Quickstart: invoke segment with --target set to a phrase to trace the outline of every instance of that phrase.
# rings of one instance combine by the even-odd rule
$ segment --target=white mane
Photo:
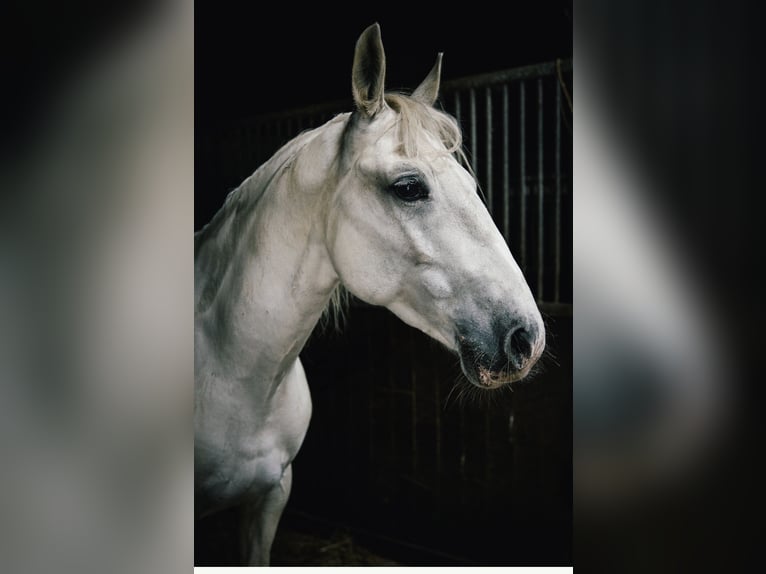
[[[288,162],[292,159],[309,143],[319,135],[328,126],[347,120],[350,114],[345,113],[338,115],[319,127],[303,132],[283,145],[274,155],[227,195],[222,206],[212,219],[195,234],[195,244],[207,234],[219,229],[223,222],[227,220],[229,215],[243,203],[256,204],[274,178]]]

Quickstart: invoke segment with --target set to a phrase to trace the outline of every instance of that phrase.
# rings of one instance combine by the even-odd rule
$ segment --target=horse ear
[[[354,100],[358,109],[370,118],[385,107],[384,92],[385,68],[385,57],[381,37],[380,25],[376,23],[366,29],[359,38],[356,44],[352,73],[352,87]]]
[[[439,91],[441,71],[441,66],[443,53],[441,51],[437,56],[436,62],[428,75],[412,94],[412,98],[417,100],[429,106],[433,106],[437,100]]]

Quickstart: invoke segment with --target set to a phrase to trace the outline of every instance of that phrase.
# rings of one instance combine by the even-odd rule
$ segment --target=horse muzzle
[[[489,332],[468,328],[460,329],[457,336],[457,346],[462,368],[469,381],[477,387],[487,390],[491,390],[520,380],[527,376],[542,354],[545,347],[545,331],[540,316],[531,318],[515,318],[509,321],[496,321],[493,329]]]

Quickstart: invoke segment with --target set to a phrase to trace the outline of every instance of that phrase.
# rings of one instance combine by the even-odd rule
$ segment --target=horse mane
[[[332,292],[329,302],[323,311],[320,320],[321,329],[326,330],[332,328],[335,332],[340,332],[345,324],[346,316],[353,295],[340,283],[339,283]]]
[[[228,193],[221,207],[216,213],[211,220],[195,233],[195,252],[197,243],[208,233],[217,228],[227,219],[230,212],[236,209],[244,201],[255,204],[265,192],[273,180],[281,171],[284,166],[288,163],[311,141],[320,134],[323,128],[330,125],[347,119],[350,114],[344,113],[334,117],[324,124],[315,128],[302,132],[287,142],[238,186]]]

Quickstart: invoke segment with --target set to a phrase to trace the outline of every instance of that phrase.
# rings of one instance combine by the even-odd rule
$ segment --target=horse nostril
[[[530,357],[532,348],[531,338],[528,332],[523,328],[518,328],[510,335],[510,350],[511,354],[516,354]]]
[[[511,362],[517,369],[521,369],[531,357],[533,352],[533,347],[536,339],[536,335],[533,328],[519,326],[511,331],[508,337],[507,350],[508,356]]]

